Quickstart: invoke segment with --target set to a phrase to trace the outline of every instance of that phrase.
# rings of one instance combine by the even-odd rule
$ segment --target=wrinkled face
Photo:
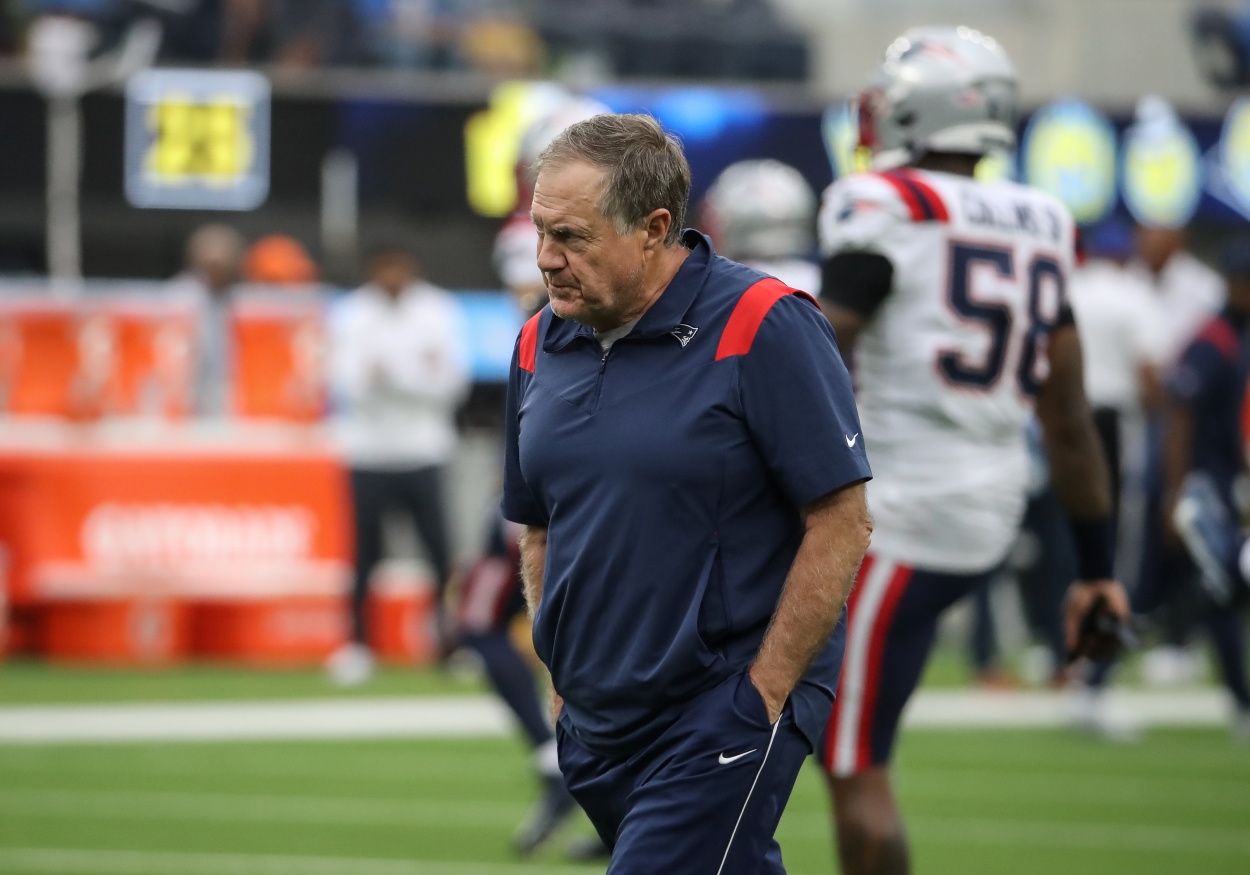
[[[602,215],[598,206],[606,181],[606,170],[584,162],[571,162],[544,168],[536,180],[531,215],[539,234],[538,263],[549,293],[552,310],[557,316],[586,324],[602,332],[624,323],[620,315],[629,311],[643,295],[646,233],[644,226],[621,236],[612,221]]]

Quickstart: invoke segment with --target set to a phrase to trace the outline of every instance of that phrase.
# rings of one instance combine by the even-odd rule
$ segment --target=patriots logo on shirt
[[[836,221],[839,223],[846,222],[858,213],[875,211],[881,208],[876,202],[865,200],[851,200],[843,206],[836,216]]]
[[[683,348],[691,341],[699,329],[697,327],[684,324],[680,324],[670,332],[679,342]]]

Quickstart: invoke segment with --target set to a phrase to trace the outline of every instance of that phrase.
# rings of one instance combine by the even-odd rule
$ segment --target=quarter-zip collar
[[[681,324],[706,280],[709,268],[715,254],[710,238],[693,229],[686,229],[682,235],[682,243],[692,250],[661,295],[644,314],[630,334],[622,339],[659,337],[672,331]],[[593,329],[589,326],[557,317],[553,314],[543,340],[543,351],[554,352],[562,350],[580,336],[595,342]]]

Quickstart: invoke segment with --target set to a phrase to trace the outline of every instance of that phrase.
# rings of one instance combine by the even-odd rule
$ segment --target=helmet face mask
[[[1006,54],[994,40],[970,29],[944,27],[912,29],[891,44],[859,103],[861,144],[873,152],[873,168],[883,170],[914,163],[930,151],[978,155],[1015,148],[1016,73]]]

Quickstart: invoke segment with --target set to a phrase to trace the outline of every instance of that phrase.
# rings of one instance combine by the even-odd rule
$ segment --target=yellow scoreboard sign
[[[254,72],[155,69],[138,74],[127,85],[125,182],[128,200],[135,206],[149,208],[245,210],[253,209],[265,201],[269,188],[270,92],[268,80]]]

